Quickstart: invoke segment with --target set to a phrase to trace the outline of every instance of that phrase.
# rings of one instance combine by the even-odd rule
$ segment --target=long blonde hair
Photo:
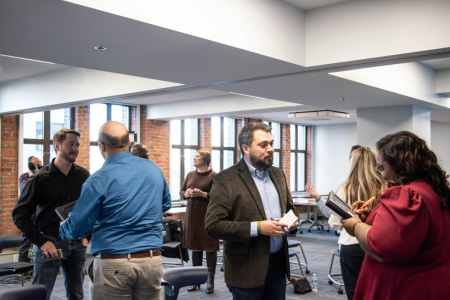
[[[386,188],[386,186],[380,174],[375,169],[376,165],[376,156],[374,151],[367,147],[361,147],[356,150],[351,163],[349,175],[346,181],[341,185],[339,189],[342,189],[344,195],[347,203],[351,205],[353,203],[359,200],[366,201],[375,195],[376,199],[370,206],[372,210],[379,202],[380,197]]]

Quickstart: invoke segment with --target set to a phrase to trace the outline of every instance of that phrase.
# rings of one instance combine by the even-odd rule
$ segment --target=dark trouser
[[[270,260],[268,271],[265,282],[263,286],[258,288],[239,288],[226,285],[232,294],[234,300],[284,300],[286,297],[286,282],[285,263],[282,258],[283,256],[281,252],[284,250],[280,250],[274,258]]]
[[[341,245],[340,250],[340,259],[341,271],[343,279],[348,300],[352,300],[354,296],[357,281],[361,268],[365,256],[365,252],[362,249],[359,244],[354,244],[352,245]]]
[[[22,239],[21,244],[19,250],[19,257],[18,261],[21,262],[28,262],[30,261],[28,256],[29,252],[29,249],[32,243],[23,233],[22,235]]]
[[[61,266],[65,280],[66,296],[68,300],[80,300],[84,298],[83,283],[84,283],[86,254],[86,247],[82,245],[81,241],[66,241],[56,240],[54,242],[56,249],[61,249],[63,255],[63,259],[44,262],[43,257],[43,252],[38,246],[34,245],[32,254],[34,262],[34,275],[33,284],[43,284],[47,289],[47,299],[50,298],[59,269]]]

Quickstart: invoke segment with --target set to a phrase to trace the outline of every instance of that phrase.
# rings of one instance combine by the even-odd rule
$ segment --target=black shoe
[[[193,285],[189,287],[188,290],[189,292],[196,291],[198,289],[200,289],[200,285]]]

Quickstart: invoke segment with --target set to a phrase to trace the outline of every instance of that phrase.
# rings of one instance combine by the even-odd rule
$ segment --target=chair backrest
[[[20,235],[14,235],[12,236],[0,236],[0,252],[4,249],[15,247],[20,247],[22,239],[22,236]]]
[[[0,292],[0,300],[22,300],[26,299],[41,300],[46,300],[47,296],[47,292],[44,285],[36,284],[32,284],[34,285],[17,288],[8,289]]]
[[[186,286],[203,284],[207,281],[208,273],[207,267],[201,266],[199,267],[191,267],[175,268],[164,271],[164,272],[161,278],[171,285],[170,292],[171,290],[171,295],[166,294],[166,299],[177,299],[180,288]]]

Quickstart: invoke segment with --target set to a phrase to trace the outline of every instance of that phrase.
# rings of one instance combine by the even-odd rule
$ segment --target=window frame
[[[115,105],[119,105],[124,107],[128,107],[128,132],[131,132],[132,122],[132,109],[130,109],[134,106],[123,105],[121,104],[109,103],[93,103],[96,104],[105,104],[106,106],[107,117],[107,121],[110,121],[112,117],[112,106]],[[90,146],[98,146],[98,140],[92,140],[92,138],[90,135]]]
[[[303,125],[293,124],[288,124],[290,125],[294,125],[295,127],[295,149],[292,149],[292,143],[291,145],[290,154],[294,153],[295,161],[290,163],[294,163],[294,174],[290,174],[291,178],[294,176],[294,182],[295,190],[290,192],[303,192],[305,191],[304,184],[301,190],[299,190],[298,183],[298,153],[303,153],[304,155],[304,174],[305,180],[306,182],[307,168],[307,126]],[[305,127],[304,128],[305,133],[304,136],[304,141],[305,149],[303,150],[299,150],[298,147],[298,130],[299,126]],[[292,135],[291,137],[291,144],[292,142]]]
[[[50,164],[50,155],[51,157],[50,149],[53,144],[53,138],[50,133],[51,129],[51,110],[46,110],[48,111],[43,111],[43,139],[37,139],[23,138],[22,141],[23,145],[43,145],[43,153],[42,162],[44,166]],[[74,108],[67,108],[70,110],[69,113],[70,118],[69,123],[71,127],[67,129],[74,129]],[[23,128],[20,129],[23,130]]]
[[[185,120],[180,120],[180,143],[179,145],[171,144],[171,148],[176,149],[180,149],[180,185],[181,187],[183,183],[185,178],[185,149],[196,150],[196,151],[200,149],[200,119],[197,118],[197,145],[185,145],[185,137],[184,133],[185,127]]]
[[[235,145],[232,147],[225,147],[224,144],[224,118],[226,117],[220,117],[220,145],[222,146],[212,146],[212,150],[211,152],[215,151],[220,151],[220,170],[216,171],[217,173],[223,170],[224,165],[223,161],[224,157],[224,151],[233,151],[233,164],[237,164],[236,155],[236,136],[237,120],[234,118],[227,118],[234,120],[234,129],[233,136],[234,134],[233,140],[235,141]],[[211,130],[211,134],[215,134]]]

